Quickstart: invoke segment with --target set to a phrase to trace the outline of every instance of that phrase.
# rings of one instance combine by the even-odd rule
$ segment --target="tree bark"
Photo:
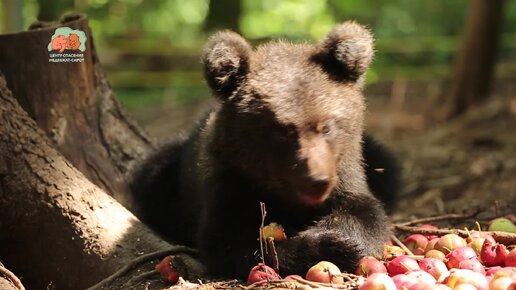
[[[112,91],[105,77],[97,57],[87,18],[83,15],[70,15],[62,19],[60,24],[37,23],[30,31],[14,34],[0,35],[0,71],[4,72],[8,85],[22,106],[45,132],[59,151],[91,181],[112,195],[130,209],[132,202],[127,184],[128,175],[136,162],[154,146],[150,138],[130,119],[126,115]],[[87,34],[86,49],[84,53],[84,63],[50,63],[47,47],[56,28],[62,26],[83,30]]]
[[[52,147],[52,143],[18,104],[6,86],[4,76],[0,76],[0,258],[22,278],[22,282],[30,289],[84,289],[119,269],[144,253],[166,249],[171,246],[162,240],[110,196],[89,181]],[[136,267],[134,271],[151,270],[153,263],[145,263],[140,267]],[[118,289],[111,286],[107,289]]]
[[[448,105],[445,114],[447,118],[452,118],[461,114],[470,106],[484,99],[488,96],[493,77],[494,70],[500,35],[500,28],[502,21],[504,0],[472,0],[470,3],[470,8],[461,45],[456,58],[453,70],[450,91],[446,96]]]

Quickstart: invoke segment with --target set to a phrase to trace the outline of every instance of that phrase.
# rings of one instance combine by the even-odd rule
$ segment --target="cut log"
[[[5,80],[0,73],[0,254],[0,259],[22,278],[22,282],[30,289],[83,289],[94,284],[126,265],[142,254],[167,249],[172,246],[159,238],[124,207],[92,183],[57,151],[52,147],[52,143],[34,121],[18,104],[6,86]],[[147,272],[153,268],[153,263],[145,263],[133,269],[137,273],[143,269]]]
[[[28,31],[14,34],[0,35],[0,69],[5,75],[8,86],[23,107],[52,141],[54,146],[78,169],[91,181],[130,208],[131,200],[127,183],[127,177],[137,160],[154,146],[149,137],[129,118],[121,107],[105,77],[97,57],[87,17],[83,15],[70,15],[63,18],[60,24],[37,23]],[[83,31],[86,35],[86,48],[85,52],[64,50],[70,54],[83,53],[84,62],[63,62],[55,63],[49,62],[51,52],[48,51],[48,46],[57,27],[67,27]]]

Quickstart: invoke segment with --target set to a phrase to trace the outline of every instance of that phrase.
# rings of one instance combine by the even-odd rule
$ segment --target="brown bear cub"
[[[331,261],[345,271],[354,271],[359,257],[381,253],[389,234],[389,223],[382,203],[374,195],[390,205],[398,186],[399,174],[395,159],[380,145],[363,135],[365,103],[362,91],[365,73],[373,57],[373,38],[368,30],[352,21],[337,26],[317,45],[271,42],[253,49],[240,35],[232,32],[220,32],[211,37],[202,52],[206,80],[218,101],[217,105],[190,135],[166,145],[146,160],[139,168],[132,183],[140,218],[167,238],[197,247],[212,276],[231,278],[245,278],[253,265],[260,261],[258,235],[261,219],[259,202],[265,202],[267,210],[267,222],[277,222],[285,228],[287,240],[275,243],[281,275],[294,273],[304,275],[309,267],[323,260]],[[374,171],[378,167],[384,168],[383,173]]]

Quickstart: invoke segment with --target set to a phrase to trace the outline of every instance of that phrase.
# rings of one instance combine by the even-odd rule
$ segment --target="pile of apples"
[[[441,237],[431,237],[418,234],[414,234],[407,237],[403,243],[416,255],[401,255],[385,262],[372,257],[364,257],[359,263],[356,273],[368,277],[358,289],[363,290],[378,290],[382,289],[389,290],[403,289],[412,290],[439,289],[478,290],[516,290],[516,247],[509,251],[503,244],[498,244],[488,233],[472,232],[470,237],[464,239],[454,234],[448,234]]]
[[[379,260],[373,257],[364,257],[359,263],[356,274],[367,277],[364,283],[360,285],[359,290],[394,290],[398,289],[415,290],[437,289],[478,290],[516,290],[516,245],[506,246],[496,242],[489,232],[471,231],[466,240],[455,234],[448,234],[441,237],[431,235],[411,234],[402,243],[411,251],[413,255],[402,254],[389,260]],[[499,219],[490,224],[489,230],[500,230],[499,223],[507,223],[507,219]],[[421,227],[429,229],[438,229],[433,225],[422,225]],[[501,229],[512,232],[514,228],[507,228],[505,224]]]
[[[364,277],[357,280],[359,285],[358,290],[416,290],[439,289],[468,290],[516,290],[516,245],[507,246],[496,242],[489,232],[471,231],[469,237],[465,239],[455,234],[447,234],[441,237],[432,235],[412,234],[406,237],[403,243],[412,253],[408,255],[402,248],[387,244],[383,259],[378,259],[374,257],[364,257],[359,262],[354,274]],[[335,284],[345,284],[343,276],[339,268],[331,262],[322,261],[308,270],[304,279],[315,282]],[[269,280],[280,280],[279,275],[272,269],[260,263],[249,273],[248,284]],[[285,277],[286,281],[290,279],[298,280],[303,278],[295,275]],[[429,229],[438,229],[433,225],[422,225],[421,227]]]

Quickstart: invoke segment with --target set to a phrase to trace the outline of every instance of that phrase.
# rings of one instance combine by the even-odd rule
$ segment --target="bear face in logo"
[[[67,39],[66,45],[66,49],[73,50],[78,50],[81,44],[79,37],[77,34],[70,34]]]
[[[53,50],[57,50],[62,53],[65,49],[67,46],[67,40],[64,35],[58,35],[52,40],[51,45],[51,49]]]

